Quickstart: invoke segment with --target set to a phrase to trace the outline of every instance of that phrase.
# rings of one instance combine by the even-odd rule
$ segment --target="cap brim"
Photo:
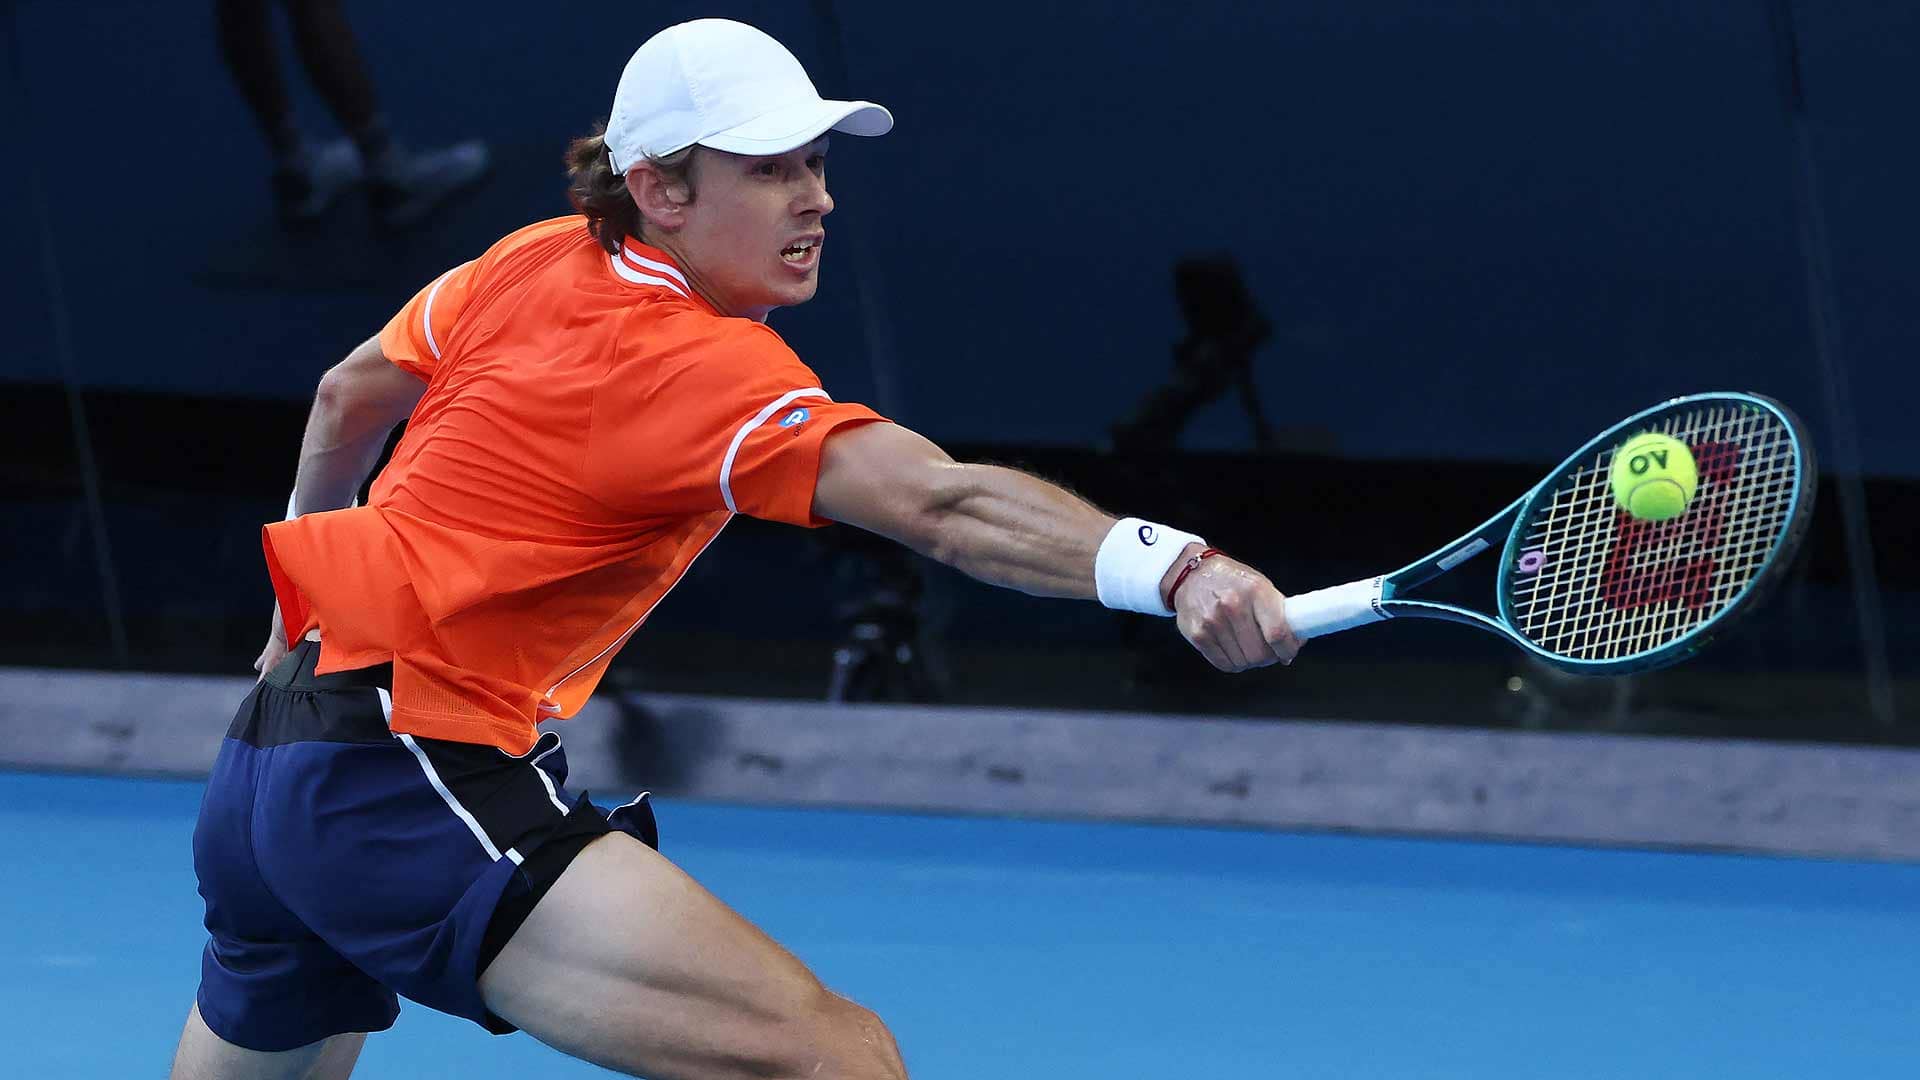
[[[761,156],[783,154],[809,143],[830,130],[860,136],[877,136],[887,133],[893,125],[893,118],[887,109],[873,102],[820,100],[776,110],[729,129],[698,140],[699,145],[737,154]]]

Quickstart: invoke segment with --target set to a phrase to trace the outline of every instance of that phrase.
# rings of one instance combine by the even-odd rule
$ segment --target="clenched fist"
[[[1301,645],[1285,620],[1285,598],[1264,575],[1237,560],[1218,554],[1203,559],[1179,586],[1174,597],[1176,623],[1183,636],[1218,669],[1232,673],[1292,661]],[[1184,558],[1174,572],[1185,565]]]

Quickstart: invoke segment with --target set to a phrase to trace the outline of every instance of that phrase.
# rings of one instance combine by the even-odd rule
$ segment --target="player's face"
[[[827,139],[823,137],[784,155],[759,157],[705,150],[695,166],[692,177],[697,197],[683,208],[683,226],[674,234],[676,248],[694,285],[725,314],[764,320],[770,309],[803,303],[815,295],[825,233],[821,221],[835,206],[824,185]]]

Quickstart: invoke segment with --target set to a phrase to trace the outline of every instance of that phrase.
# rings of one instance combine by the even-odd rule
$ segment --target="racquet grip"
[[[1285,616],[1296,637],[1302,641],[1389,618],[1381,603],[1384,577],[1375,577],[1285,598]]]

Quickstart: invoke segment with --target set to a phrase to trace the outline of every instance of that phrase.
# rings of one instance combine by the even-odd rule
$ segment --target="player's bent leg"
[[[196,1004],[190,1011],[171,1069],[170,1080],[345,1080],[350,1075],[366,1039],[365,1033],[337,1035],[293,1050],[269,1052],[246,1049],[223,1040],[206,1025]]]
[[[843,1080],[902,1080],[907,1075],[892,1037],[873,1013],[826,990],[798,960],[656,852],[625,834],[611,833],[585,846],[513,935],[479,980],[487,1009],[553,1047],[603,1066],[660,1080],[767,1080],[786,1077]]]

